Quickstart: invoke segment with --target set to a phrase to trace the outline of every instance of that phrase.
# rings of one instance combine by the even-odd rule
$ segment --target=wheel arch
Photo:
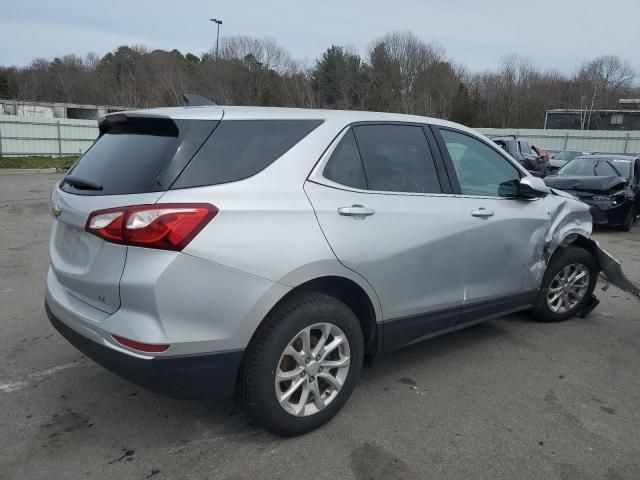
[[[593,255],[597,263],[598,259],[598,252],[599,248],[596,242],[586,236],[576,233],[571,233],[565,237],[553,251],[547,262],[547,266],[553,257],[555,255],[562,249],[571,246],[577,246],[586,250]]]
[[[249,343],[250,344],[272,311],[292,297],[307,292],[319,292],[333,297],[345,303],[355,314],[362,328],[365,346],[365,356],[370,357],[376,356],[381,351],[382,339],[382,330],[379,321],[380,309],[376,308],[377,298],[372,299],[370,294],[358,283],[353,279],[338,275],[325,275],[308,280],[295,286],[276,302],[262,320],[256,329]]]

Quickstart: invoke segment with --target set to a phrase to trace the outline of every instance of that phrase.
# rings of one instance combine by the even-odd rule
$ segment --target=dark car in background
[[[557,152],[553,155],[549,162],[547,170],[547,175],[551,175],[555,173],[570,161],[580,156],[590,155],[593,153],[589,151],[567,150]]]
[[[556,174],[545,178],[545,183],[550,187],[566,191],[576,196],[590,207],[594,224],[616,226],[626,231],[630,230],[640,209],[640,157],[620,155],[591,155],[576,157],[558,170]]]
[[[538,153],[524,140],[514,135],[509,135],[505,136],[491,136],[490,139],[508,153],[532,174],[538,177],[544,177],[547,173],[547,167],[548,163],[544,156]]]

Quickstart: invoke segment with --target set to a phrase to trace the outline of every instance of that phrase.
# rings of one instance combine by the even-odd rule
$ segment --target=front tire
[[[541,322],[558,322],[570,318],[584,309],[592,295],[596,285],[599,271],[596,261],[592,254],[583,248],[570,246],[556,252],[553,256],[544,275],[538,300],[532,311],[535,318]]]
[[[295,295],[276,307],[257,331],[249,347],[240,379],[240,392],[242,400],[253,418],[271,432],[285,436],[295,436],[315,429],[326,423],[340,410],[351,394],[359,376],[363,360],[364,348],[363,336],[359,321],[353,312],[342,302],[325,294],[312,292]]]
[[[622,231],[623,231],[627,232],[631,230],[635,221],[636,213],[636,207],[634,203],[631,208],[627,217],[624,224],[620,227]]]

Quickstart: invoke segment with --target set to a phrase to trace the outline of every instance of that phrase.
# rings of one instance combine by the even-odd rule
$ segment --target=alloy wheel
[[[339,327],[330,323],[317,323],[302,330],[288,343],[281,356],[275,372],[275,393],[280,406],[288,413],[295,416],[306,417],[317,413],[325,408],[335,399],[342,388],[348,376],[350,363],[350,347],[347,337]]]
[[[574,263],[564,267],[556,274],[549,287],[547,295],[547,305],[552,312],[560,314],[566,313],[576,307],[583,299],[589,287],[590,275],[588,268],[584,265],[580,263]]]

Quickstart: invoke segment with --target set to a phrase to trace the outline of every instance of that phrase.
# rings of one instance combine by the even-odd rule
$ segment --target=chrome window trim
[[[344,136],[352,129],[352,125],[350,124],[344,127],[333,140],[318,161],[308,177],[307,180],[314,183],[328,187],[355,193],[366,194],[391,195],[431,197],[466,198],[481,199],[504,200],[524,200],[514,197],[485,196],[475,195],[467,195],[451,193],[432,193],[383,191],[373,190],[363,190],[341,184],[326,178],[323,174],[324,169],[328,161]],[[510,164],[509,158],[505,158]],[[479,137],[478,141],[483,141]],[[428,124],[423,125],[428,126]]]

